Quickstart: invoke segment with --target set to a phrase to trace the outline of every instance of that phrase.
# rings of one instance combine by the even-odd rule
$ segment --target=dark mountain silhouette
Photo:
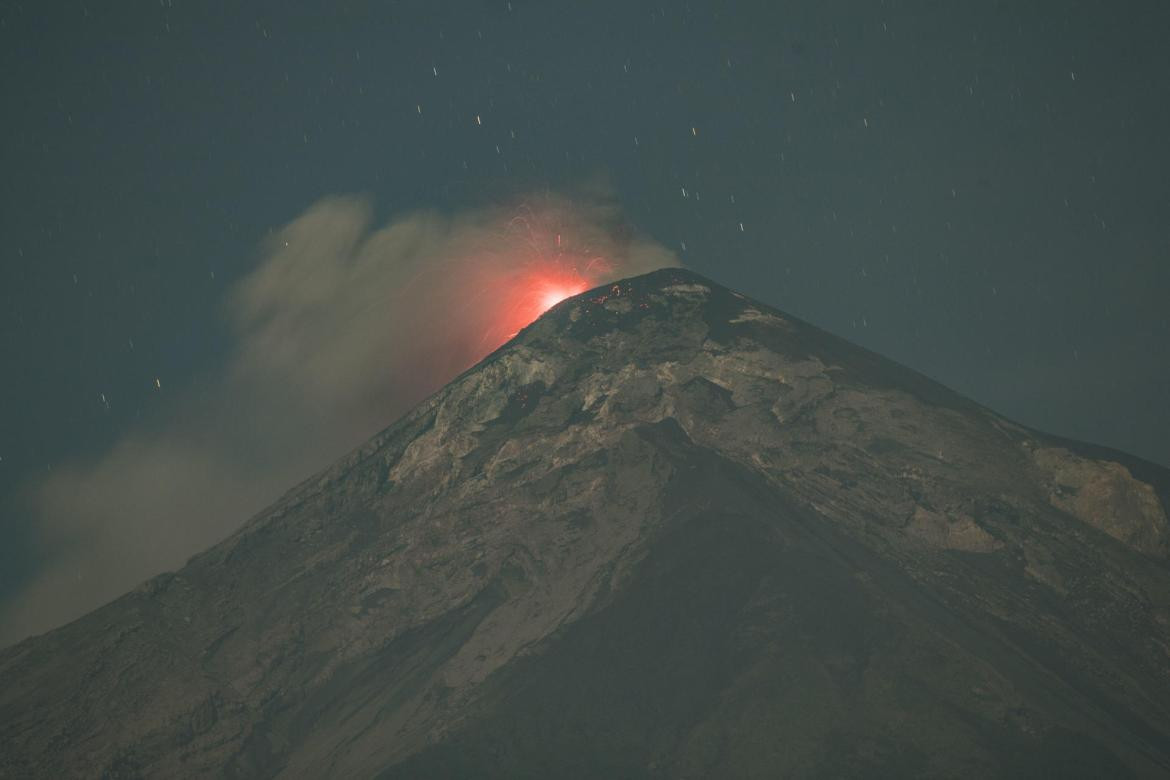
[[[1165,777],[1170,775],[1170,583],[1167,472],[1154,464],[1025,429],[899,365],[686,271],[666,269],[567,300],[367,444],[297,488],[221,544],[68,626],[0,652],[0,776],[514,778]]]

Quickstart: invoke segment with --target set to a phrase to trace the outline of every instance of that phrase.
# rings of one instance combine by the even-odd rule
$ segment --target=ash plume
[[[268,237],[256,268],[236,283],[225,298],[224,313],[236,341],[233,356],[199,393],[178,394],[160,421],[131,431],[98,459],[69,463],[25,488],[22,501],[33,515],[46,563],[24,588],[0,607],[0,645],[53,628],[104,603],[152,575],[180,566],[187,557],[225,536],[282,491],[341,455],[504,342],[541,311],[550,279],[570,294],[607,281],[679,263],[668,250],[629,231],[612,199],[575,200],[546,195],[525,203],[448,214],[421,210],[375,225],[371,203],[363,197],[337,196],[322,199]]]

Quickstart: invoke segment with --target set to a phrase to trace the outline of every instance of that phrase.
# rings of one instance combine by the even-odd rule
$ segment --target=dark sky
[[[0,598],[11,597],[72,540],[47,533],[24,494],[66,464],[99,461],[135,430],[173,426],[223,373],[237,346],[224,316],[225,294],[260,263],[262,241],[328,195],[361,195],[381,224],[424,208],[450,216],[605,179],[628,224],[699,272],[902,362],[1025,424],[1170,463],[1168,307],[1170,284],[1170,4],[1160,1],[1123,3],[751,2],[548,2],[215,3],[169,0],[107,4],[43,1],[0,7],[0,82],[3,98],[0,241],[0,508]]]

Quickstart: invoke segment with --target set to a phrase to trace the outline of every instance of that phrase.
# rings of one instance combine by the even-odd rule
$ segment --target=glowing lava
[[[460,355],[461,371],[497,349],[558,304],[622,276],[671,264],[671,254],[632,237],[608,207],[578,210],[571,204],[554,200],[537,204],[535,208],[524,205],[501,221],[490,220],[465,235],[426,270],[428,283],[442,285],[442,316],[434,318],[436,334],[450,333],[451,346],[442,351]],[[420,283],[418,290],[428,289]]]
[[[584,292],[596,284],[578,272],[570,265],[561,262],[544,260],[527,264],[519,268],[501,301],[504,305],[500,314],[505,338],[509,338],[563,300]]]
[[[540,298],[541,314],[568,298],[581,293],[587,289],[587,285],[583,282],[569,282],[553,281],[544,284],[539,294]]]
[[[510,220],[477,250],[467,268],[470,274],[461,280],[473,291],[468,301],[469,310],[483,317],[476,329],[478,344],[485,354],[505,342],[559,303],[599,285],[613,274],[615,266],[609,258],[612,248],[610,241],[567,215],[554,210],[538,213],[526,208]]]

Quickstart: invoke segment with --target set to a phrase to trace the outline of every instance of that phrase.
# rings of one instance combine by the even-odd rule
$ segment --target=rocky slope
[[[72,624],[0,652],[0,776],[452,777],[1164,777],[1170,774],[1170,474],[1152,464],[1025,430],[911,371],[686,271],[667,269],[568,299],[358,451],[295,489],[220,545]]]

